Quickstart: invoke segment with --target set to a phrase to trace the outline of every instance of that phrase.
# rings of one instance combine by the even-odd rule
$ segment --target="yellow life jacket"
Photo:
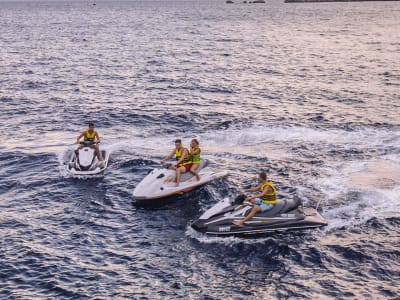
[[[95,139],[96,133],[97,132],[93,130],[93,131],[91,134],[88,129],[87,131],[86,129],[84,137],[84,141],[94,141]]]
[[[276,189],[272,182],[271,181],[267,181],[267,182],[262,183],[260,187],[261,192],[263,192],[266,187],[268,186],[272,189],[272,193],[268,194],[265,194],[262,198],[262,202],[266,204],[270,204],[274,205],[277,203],[276,196]]]
[[[180,148],[175,150],[176,160],[178,161],[181,157],[183,152],[186,148],[182,146]]]
[[[201,149],[197,146],[193,147],[191,147],[190,152],[189,154],[191,163],[195,164],[199,164],[200,162],[200,157]],[[194,154],[192,153],[196,150],[199,149],[199,153],[198,154]]]
[[[181,147],[175,151],[176,159],[179,160],[181,158],[183,153],[186,148],[182,146],[183,147]],[[188,164],[190,164],[192,163],[191,161],[190,156],[191,155],[187,154],[183,161],[178,165],[181,166]]]

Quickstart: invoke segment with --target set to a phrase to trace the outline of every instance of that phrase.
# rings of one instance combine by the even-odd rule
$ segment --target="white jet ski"
[[[318,208],[303,208],[300,198],[284,200],[279,200],[272,210],[257,213],[254,217],[249,220],[242,226],[234,225],[233,222],[243,219],[252,209],[253,204],[244,201],[245,195],[240,195],[233,201],[227,198],[219,202],[205,212],[195,221],[190,226],[198,231],[208,235],[221,236],[242,236],[268,234],[297,230],[310,229],[322,227],[327,225],[326,219],[318,212]]]
[[[157,168],[151,171],[137,186],[133,192],[133,197],[135,201],[144,203],[148,200],[152,200],[159,199],[175,195],[181,195],[196,188],[206,184],[214,180],[227,176],[229,172],[214,169],[208,166],[209,162],[207,159],[202,159],[198,170],[197,171],[200,177],[199,182],[194,175],[188,172],[182,174],[179,186],[176,188],[176,170],[167,169],[169,165],[166,165],[161,168]]]
[[[73,151],[69,162],[67,167],[67,171],[71,174],[75,176],[87,176],[102,175],[108,166],[109,156],[109,151],[105,150],[100,151],[103,161],[98,161],[95,151],[96,150],[90,147],[96,142],[88,141],[84,142],[80,142],[83,146],[81,149]]]

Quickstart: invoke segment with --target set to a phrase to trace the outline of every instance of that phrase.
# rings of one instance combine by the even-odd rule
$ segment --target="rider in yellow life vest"
[[[200,165],[200,154],[201,150],[199,147],[199,143],[197,139],[193,139],[190,144],[191,148],[190,152],[185,157],[180,159],[178,166],[176,170],[176,186],[179,186],[181,173],[189,172],[193,174],[199,182],[200,178],[200,177],[198,173],[196,172]]]
[[[183,160],[187,157],[189,152],[188,151],[185,147],[182,146],[182,143],[180,139],[176,139],[178,140],[175,140],[175,148],[165,157],[160,161],[161,164],[175,156],[176,160],[176,163],[172,164],[167,168],[171,169],[176,169],[178,165],[180,165]],[[179,160],[183,159],[182,160],[182,161]]]
[[[194,164],[200,164],[200,156],[201,150],[196,142],[198,143],[196,139],[194,139],[191,144],[192,146],[192,143],[197,145],[191,147],[191,148],[189,152],[190,159],[193,165]]]
[[[180,159],[184,150],[188,150],[184,147],[182,145],[180,148],[176,149],[175,150],[175,156],[177,161]]]
[[[272,182],[270,181],[265,181],[267,182],[263,182],[260,187],[260,190],[262,193],[267,186],[272,190],[271,192],[266,194],[261,198],[262,202],[262,203],[275,205],[277,203],[276,196],[276,189]]]
[[[244,219],[233,222],[234,225],[241,226],[247,221],[252,218],[255,214],[261,211],[264,212],[272,209],[277,202],[276,195],[276,189],[272,182],[267,180],[267,176],[265,172],[261,172],[259,175],[259,179],[260,183],[258,186],[251,188],[242,190],[241,193],[252,192],[260,191],[259,193],[251,196],[248,196],[245,201],[253,202],[254,206],[248,215]]]
[[[95,141],[95,138],[97,133],[94,129],[91,133],[88,129],[87,131],[86,129],[84,137],[84,141]]]
[[[84,138],[84,141],[88,141],[95,142],[94,144],[90,145],[90,147],[95,149],[95,152],[99,161],[103,160],[101,156],[101,154],[98,145],[100,143],[100,139],[98,134],[94,129],[94,124],[93,122],[89,122],[88,126],[89,128],[78,136],[77,139],[76,143],[79,144],[82,137]],[[76,152],[77,154],[79,149],[83,148],[83,145],[79,145],[77,150]]]

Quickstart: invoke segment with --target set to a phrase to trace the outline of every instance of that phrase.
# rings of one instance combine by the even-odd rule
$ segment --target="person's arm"
[[[272,188],[270,186],[266,186],[263,191],[257,194],[247,197],[247,200],[253,200],[251,199],[261,198],[268,193],[272,193]]]
[[[199,148],[195,149],[195,151],[193,153],[193,155],[196,155],[200,153],[200,148]]]
[[[247,189],[245,189],[241,190],[241,193],[252,192],[253,192],[257,191],[260,187],[260,185]]]
[[[77,142],[75,143],[79,144],[79,140],[85,135],[85,132],[82,132],[77,138]]]
[[[168,160],[172,158],[175,153],[175,149],[173,149],[167,156],[160,161],[160,163],[163,163]]]
[[[97,131],[96,132],[95,136],[97,140],[97,143],[100,143],[100,138]]]

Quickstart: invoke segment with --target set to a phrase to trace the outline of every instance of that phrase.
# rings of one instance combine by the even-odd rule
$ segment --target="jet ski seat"
[[[189,172],[186,172],[182,174],[180,181],[182,182],[186,181],[190,179],[195,176],[193,174]],[[203,159],[200,161],[200,165],[196,172],[198,172],[209,164],[209,161],[207,159]]]
[[[271,210],[263,212],[258,213],[258,215],[260,215],[264,217],[271,217],[277,215],[281,213],[286,213],[298,207],[301,203],[301,199],[296,197],[295,199],[285,200],[277,200],[277,203]]]

